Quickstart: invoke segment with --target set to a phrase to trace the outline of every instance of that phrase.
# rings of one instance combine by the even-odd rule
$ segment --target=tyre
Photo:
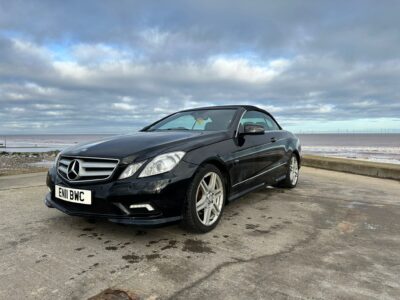
[[[278,183],[277,186],[279,187],[288,188],[292,188],[296,187],[298,181],[299,173],[299,165],[297,157],[295,154],[292,154],[288,164],[286,175],[285,179]]]
[[[205,233],[210,231],[216,227],[222,216],[226,198],[226,186],[224,177],[221,172],[215,165],[208,164],[201,167],[200,168],[194,177],[188,189],[183,214],[183,220],[182,225],[187,229],[194,232]]]

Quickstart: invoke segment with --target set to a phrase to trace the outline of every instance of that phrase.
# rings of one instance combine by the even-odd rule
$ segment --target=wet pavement
[[[366,177],[303,167],[298,187],[292,190],[267,188],[248,195],[226,206],[222,222],[214,231],[203,235],[189,234],[176,225],[154,229],[123,226],[103,221],[95,222],[65,215],[58,211],[44,206],[43,198],[47,190],[44,184],[45,173],[0,177],[0,299],[129,299],[295,299],[299,298],[334,299],[400,299],[400,182]]]

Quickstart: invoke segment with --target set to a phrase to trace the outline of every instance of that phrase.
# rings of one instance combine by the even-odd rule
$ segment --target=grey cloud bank
[[[326,131],[345,130],[374,131],[386,128],[395,131],[400,130],[400,102],[399,98],[400,60],[398,53],[400,47],[399,20],[400,1],[350,1],[343,2],[323,1],[195,1],[141,2],[79,1],[57,2],[0,1],[0,133],[45,132],[81,133],[133,131],[168,113],[184,108],[217,104],[247,103],[262,106],[274,114],[285,127],[296,131],[319,130]]]

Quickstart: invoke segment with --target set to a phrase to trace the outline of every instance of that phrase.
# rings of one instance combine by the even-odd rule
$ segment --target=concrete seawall
[[[311,167],[331,170],[374,177],[381,178],[389,179],[400,180],[400,165],[393,164],[381,163],[348,159],[340,158],[326,157],[310,155],[303,155],[302,165]]]

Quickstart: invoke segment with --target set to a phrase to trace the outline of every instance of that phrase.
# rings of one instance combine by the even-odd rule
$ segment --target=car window
[[[270,129],[271,130],[280,130],[279,126],[277,124],[270,116],[266,115],[265,116],[265,120],[268,125],[268,126]]]
[[[194,117],[191,115],[185,115],[178,117],[163,125],[158,128],[160,129],[177,128],[188,129],[188,130],[192,128],[196,121]]]
[[[146,130],[148,131],[161,130],[182,130],[205,131],[218,131],[227,130],[232,121],[236,111],[235,109],[207,109],[203,110],[197,110],[181,112],[168,117],[165,119],[158,122]]]
[[[254,124],[263,126],[266,131],[271,130],[279,130],[279,128],[275,121],[269,116],[267,114],[257,111],[247,111],[243,116],[240,122],[241,125],[243,126],[247,124]]]
[[[209,118],[205,120],[201,119],[196,120],[194,116],[192,115],[183,115],[159,127],[158,129],[163,130],[171,128],[177,129],[198,130],[204,130],[207,124],[213,121]]]

